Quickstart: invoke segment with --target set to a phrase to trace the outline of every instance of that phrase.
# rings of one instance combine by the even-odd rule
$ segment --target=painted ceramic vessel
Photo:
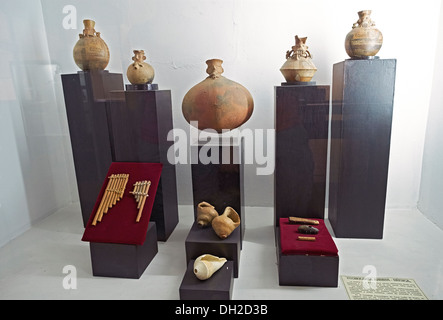
[[[236,211],[231,207],[227,207],[222,215],[220,215],[212,220],[212,227],[218,237],[222,239],[226,239],[240,224],[240,217]]]
[[[296,34],[295,39],[295,46],[292,46],[292,49],[286,52],[286,61],[280,69],[281,72],[285,78],[288,83],[299,82],[309,82],[313,77],[317,70],[317,69],[312,60],[312,56],[308,50],[308,46],[306,44],[307,37],[299,38]]]
[[[134,85],[149,84],[154,80],[155,72],[152,66],[144,61],[146,58],[144,50],[133,50],[134,56],[132,59],[134,62],[127,68],[127,72],[126,74],[128,79],[130,83]]]
[[[209,254],[203,254],[196,259],[194,263],[194,273],[198,279],[203,280],[207,280],[226,263],[227,259],[225,258],[220,258],[216,256]]]
[[[345,48],[347,53],[351,58],[364,59],[369,59],[374,57],[379,51],[383,43],[383,35],[375,26],[375,22],[371,20],[371,10],[358,11],[359,18],[357,22],[353,24],[352,29],[347,35],[345,39]]]
[[[73,51],[74,60],[78,67],[83,71],[94,70],[104,70],[109,63],[110,53],[106,43],[101,37],[100,32],[95,32],[95,22],[92,20],[83,20],[84,26],[83,34],[79,34],[79,39],[75,45]]]
[[[188,123],[198,122],[196,126],[199,130],[212,129],[220,133],[224,130],[231,130],[236,128],[248,121],[253,112],[254,104],[253,99],[250,93],[245,87],[238,83],[228,79],[222,76],[223,71],[222,60],[218,59],[206,60],[208,77],[201,82],[191,88],[184,97],[182,105],[182,110],[184,117]]]
[[[212,224],[212,220],[219,215],[214,206],[206,202],[202,202],[198,204],[197,209],[197,215],[196,219],[198,227],[206,227],[211,225]]]

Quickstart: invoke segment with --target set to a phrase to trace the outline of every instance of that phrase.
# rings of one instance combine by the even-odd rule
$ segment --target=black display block
[[[166,242],[178,223],[178,204],[175,165],[168,162],[167,155],[168,150],[175,142],[167,140],[168,132],[173,129],[171,90],[125,90],[127,91],[112,91],[111,110],[113,145],[115,156],[115,161],[122,162],[151,162],[164,164],[150,221],[155,221],[158,234],[158,240]]]
[[[374,59],[370,60],[348,60],[335,64],[333,68],[332,101],[330,171],[328,216],[336,237],[343,238],[362,238],[379,239],[383,238],[383,231],[388,171],[396,69],[396,59]]]
[[[293,255],[283,255],[280,246],[280,241],[276,242],[279,285],[284,286],[308,286],[331,287],[338,287],[339,269],[339,256],[303,255],[305,254]],[[280,238],[279,232],[280,228],[276,227],[277,240]]]
[[[110,93],[113,90],[121,90],[123,86],[123,78],[121,74],[110,73],[106,71],[81,71],[74,74],[65,74],[61,76],[63,88],[65,103],[76,177],[83,222],[85,227],[94,206],[96,199],[113,159],[111,132],[108,123],[109,113],[108,113]]]
[[[227,259],[233,261],[234,272],[234,277],[237,278],[239,271],[240,253],[241,249],[240,244],[240,227],[237,227],[228,238],[224,239],[219,238],[211,227],[201,228],[194,222],[188,235],[185,241],[186,259],[186,265],[193,259],[195,259],[204,254],[209,254]]]
[[[216,272],[207,280],[199,280],[195,275],[193,271],[194,260],[190,260],[185,274],[179,289],[180,300],[230,300],[232,296],[234,263],[232,261],[228,261]]]
[[[327,161],[330,85],[286,85],[275,87],[275,117],[276,143],[275,147],[276,157],[274,180],[274,225],[278,226],[280,218],[292,216],[323,219],[325,210],[326,171]]]
[[[239,215],[241,220],[240,229],[241,244],[243,239],[245,230],[244,195],[244,187],[243,183],[244,165],[241,159],[243,140],[230,138],[221,140],[223,139],[212,139],[210,142],[202,141],[195,142],[191,144],[191,151],[192,163],[191,167],[194,211],[194,218],[196,218],[197,212],[197,205],[201,202],[205,201],[213,205],[219,214],[222,215],[226,207],[231,206]],[[202,156],[203,155],[209,159],[214,159],[218,157],[217,161],[206,162]],[[213,152],[219,153],[214,157]]]
[[[145,242],[141,245],[120,244],[108,243],[90,242],[90,250],[93,275],[107,277],[130,278],[139,279],[158,251],[156,226],[154,222],[149,222]]]

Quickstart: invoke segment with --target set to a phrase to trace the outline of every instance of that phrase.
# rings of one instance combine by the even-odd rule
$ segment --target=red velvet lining
[[[122,198],[105,214],[100,222],[93,226],[92,222],[100,203],[108,182],[108,178],[104,182],[99,195],[84,232],[82,241],[141,245],[144,243],[155,197],[163,165],[160,163],[142,163],[120,162],[113,162],[110,167],[107,176],[114,174],[129,174],[128,181]],[[136,200],[130,192],[137,181],[143,181],[145,180],[151,180],[151,185],[148,192],[149,196],[146,198],[140,221],[137,224],[136,219],[138,213]]]
[[[300,254],[310,255],[338,256],[338,250],[325,224],[323,219],[314,219],[319,221],[319,225],[314,225],[315,228],[319,229],[319,233],[315,235],[310,235],[298,233],[297,230],[300,224],[289,224],[288,218],[280,218],[280,244],[282,255],[302,255]],[[304,236],[315,237],[317,241],[303,241],[297,240],[298,236]]]

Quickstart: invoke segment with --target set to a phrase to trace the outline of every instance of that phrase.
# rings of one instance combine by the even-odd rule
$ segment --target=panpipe
[[[96,226],[97,222],[101,222],[103,215],[107,213],[109,209],[113,207],[123,196],[129,176],[129,174],[112,174],[109,179],[106,189],[99,206],[94,217],[92,225]]]
[[[149,196],[148,193],[151,183],[151,181],[145,181],[139,181],[134,184],[134,188],[131,192],[134,196],[137,203],[137,205],[138,213],[136,218],[136,222],[139,222],[141,218],[144,205],[147,197]]]

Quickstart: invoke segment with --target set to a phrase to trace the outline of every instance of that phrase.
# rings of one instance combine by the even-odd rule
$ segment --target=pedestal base
[[[211,227],[203,228],[199,228],[195,221],[185,241],[186,259],[187,264],[193,259],[195,259],[204,254],[210,254],[233,261],[234,277],[237,278],[239,272],[240,250],[240,228],[238,227],[234,230],[228,238],[224,239],[219,238]]]
[[[334,65],[333,70],[330,171],[328,217],[336,237],[382,239],[383,231],[390,148],[390,142],[393,108],[396,67],[396,59],[353,60],[349,59]]]
[[[134,90],[158,90],[158,84],[126,84],[125,87],[127,91]]]
[[[104,243],[90,242],[90,250],[93,275],[107,277],[130,278],[139,279],[147,267],[158,252],[156,227],[154,222],[150,222],[148,228],[145,241],[142,245],[117,244],[109,243]]]
[[[195,275],[193,271],[194,259],[189,261],[187,269],[179,289],[180,299],[183,300],[230,300],[232,296],[234,263],[232,261],[228,261],[216,272],[208,280],[199,280]]]

